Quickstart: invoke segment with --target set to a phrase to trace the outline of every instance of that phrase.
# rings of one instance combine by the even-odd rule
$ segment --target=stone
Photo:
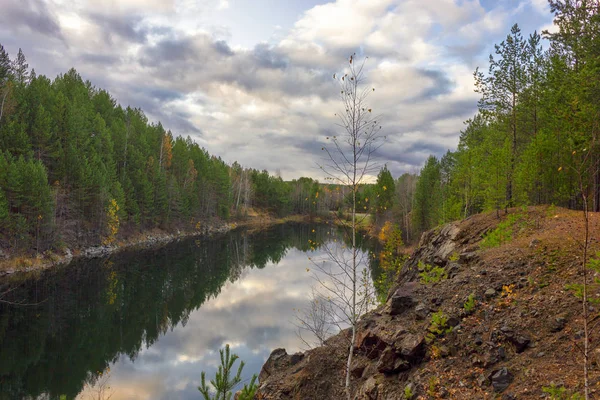
[[[483,374],[479,374],[479,375],[477,378],[477,382],[478,386],[483,387],[483,386],[487,386],[489,384],[489,380]]]
[[[477,260],[478,256],[476,252],[464,252],[459,255],[459,261],[462,263],[468,263]]]
[[[351,368],[350,372],[352,377],[356,379],[357,379],[361,378],[366,368],[366,365],[362,364],[357,364],[355,363]]]
[[[510,326],[504,325],[500,328],[500,331],[504,333],[508,333],[513,332],[512,328],[508,327]]]
[[[512,382],[514,377],[507,368],[504,367],[492,373],[490,379],[492,383],[492,386],[495,392],[500,393],[504,391],[505,389],[509,387]]]
[[[554,333],[562,331],[565,328],[566,324],[566,319],[563,317],[559,317],[555,318],[550,327],[550,331]]]
[[[410,361],[418,361],[423,358],[424,352],[424,345],[425,341],[423,336],[420,336],[412,334],[406,334],[399,343],[396,344],[397,348],[398,348],[401,355],[406,359]]]
[[[500,346],[498,349],[498,357],[503,360],[506,359],[506,351],[504,347]]]
[[[429,308],[423,303],[419,303],[415,308],[415,313],[417,321],[418,320],[423,320],[427,318],[430,312]]]
[[[398,356],[392,348],[388,347],[383,352],[377,364],[377,369],[379,372],[387,374],[395,372],[394,366]]]
[[[525,350],[526,350],[529,345],[532,341],[527,337],[519,335],[520,336],[514,336],[510,338],[509,339],[514,346],[517,353],[521,353]]]
[[[289,357],[285,349],[279,348],[272,351],[269,357],[263,366],[260,372],[259,377],[259,381],[263,382],[275,371],[284,367],[288,365],[289,361]]]
[[[450,279],[455,277],[458,273],[460,270],[460,264],[459,264],[456,262],[449,262],[445,268],[448,276]]]
[[[485,291],[484,295],[486,299],[490,299],[494,297],[496,294],[496,290],[492,288],[490,288]]]
[[[378,391],[378,386],[376,378],[372,376],[372,377],[368,378],[366,382],[362,386],[359,390],[356,397],[358,399],[366,399],[373,400],[377,399]]]
[[[298,352],[290,356],[290,365],[295,365],[304,359],[305,355],[302,353]]]
[[[389,314],[392,315],[399,315],[410,309],[415,306],[416,301],[414,298],[414,292],[418,283],[412,282],[403,285],[396,290],[388,302]]]
[[[367,357],[371,359],[377,358],[380,354],[387,346],[387,345],[378,335],[373,332],[369,331],[359,331],[359,335],[358,333],[355,344],[356,348],[361,352]]]
[[[532,241],[531,239],[529,246],[530,248],[534,248],[538,246],[541,242],[539,239],[533,239]]]

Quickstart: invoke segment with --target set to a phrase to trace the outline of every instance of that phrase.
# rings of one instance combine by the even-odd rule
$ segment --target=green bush
[[[210,381],[211,386],[206,385],[206,378],[204,370],[201,374],[201,384],[198,388],[205,400],[228,400],[232,398],[232,391],[241,381],[241,374],[245,364],[242,360],[238,367],[236,375],[232,377],[233,366],[239,358],[236,354],[230,352],[229,344],[223,349],[219,350],[221,365],[219,365],[218,370],[214,379]],[[249,384],[244,385],[238,400],[249,400],[253,399],[258,387],[256,383],[256,375],[254,375]]]
[[[441,311],[433,313],[431,317],[431,321],[430,325],[428,329],[428,333],[426,336],[426,340],[429,344],[434,341],[436,337],[439,337],[451,331],[451,327],[448,326],[448,316]]]
[[[463,305],[464,310],[469,314],[475,309],[476,305],[475,295],[472,292],[468,297],[466,302]]]
[[[497,247],[501,246],[503,244],[512,240],[514,232],[514,225],[525,217],[521,214],[510,214],[506,219],[498,224],[496,228],[486,234],[480,244],[480,248],[485,249]]]
[[[418,261],[418,266],[420,281],[423,285],[424,284],[436,283],[448,278],[447,273],[444,268],[423,263],[422,261]]]
[[[549,386],[543,387],[542,390],[545,393],[549,394],[551,400],[582,400],[585,398],[578,393],[570,393],[567,389],[562,386],[557,386],[552,384]]]

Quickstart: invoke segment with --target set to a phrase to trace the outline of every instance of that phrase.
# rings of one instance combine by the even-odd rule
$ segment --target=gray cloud
[[[97,13],[89,13],[89,19],[102,29],[106,40],[109,44],[113,42],[115,35],[128,41],[136,43],[144,43],[147,41],[148,29],[141,26],[143,19],[143,17],[135,15],[108,15]]]
[[[288,65],[289,61],[283,55],[276,51],[270,46],[264,43],[256,45],[252,51],[252,58],[256,61],[256,65],[263,68],[274,69],[285,69]]]
[[[17,30],[22,27],[26,27],[30,31],[56,38],[62,39],[61,29],[54,16],[48,8],[46,3],[40,0],[22,0],[19,2],[10,1],[2,3],[2,10],[0,13],[0,22],[6,26]]]
[[[232,56],[235,54],[234,53],[231,49],[226,41],[222,40],[218,40],[213,43],[213,46],[217,52],[223,55],[228,56]]]
[[[73,66],[96,86],[107,89],[121,105],[142,108],[152,121],[159,121],[176,135],[190,135],[209,151],[229,162],[237,161],[247,166],[285,171],[286,179],[305,174],[323,178],[315,166],[322,156],[321,148],[325,136],[339,133],[333,113],[340,111],[339,91],[332,79],[333,72],[342,72],[349,54],[368,55],[367,79],[377,90],[369,100],[375,110],[382,113],[383,133],[390,138],[375,159],[380,163],[389,163],[396,174],[419,168],[429,153],[440,155],[456,144],[463,120],[471,117],[476,110],[476,97],[472,92],[472,70],[478,65],[485,67],[487,55],[506,34],[514,20],[524,19],[527,26],[546,24],[552,19],[536,14],[531,17],[532,6],[513,0],[481,5],[477,2],[418,0],[392,1],[388,7],[365,3],[349,11],[357,16],[343,21],[332,18],[345,3],[335,2],[302,15],[295,28],[279,30],[276,38],[245,48],[237,46],[225,25],[203,26],[192,20],[189,6],[178,11],[178,4],[154,1],[145,8],[139,0],[128,0],[122,9],[99,7],[92,3],[73,7],[34,0],[4,0],[0,23],[0,40],[13,55],[19,47],[23,48],[30,64],[39,73],[55,76]],[[82,24],[60,26],[58,15],[78,16]],[[64,42],[55,41],[62,34]],[[533,29],[523,28],[525,35]],[[409,30],[405,24],[414,21]]]
[[[117,64],[119,61],[119,57],[115,55],[96,54],[90,53],[84,53],[79,56],[79,59],[85,63],[96,64],[106,66],[111,66]]]

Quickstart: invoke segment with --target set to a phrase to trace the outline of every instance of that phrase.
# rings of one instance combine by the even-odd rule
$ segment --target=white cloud
[[[384,114],[383,129],[390,139],[380,155],[380,161],[394,166],[394,174],[417,168],[431,152],[438,154],[455,145],[464,120],[475,112],[477,97],[473,92],[472,73],[476,66],[487,67],[487,56],[505,36],[515,20],[528,18],[532,8],[543,12],[545,0],[528,0],[520,6],[511,0],[499,1],[486,10],[475,0],[338,0],[305,10],[291,27],[277,27],[275,36],[266,37],[254,49],[229,45],[229,26],[214,23],[211,19],[215,14],[243,10],[244,2],[196,0],[111,1],[105,6],[90,0],[64,1],[54,0],[49,7],[49,19],[55,14],[65,45],[59,45],[17,24],[0,26],[0,43],[8,42],[9,52],[22,46],[39,74],[63,72],[73,65],[87,79],[111,92],[120,102],[143,108],[152,119],[159,119],[176,134],[190,134],[212,153],[259,169],[282,170],[286,179],[305,174],[319,176],[315,166],[323,138],[336,129],[334,115],[340,107],[332,74],[341,70],[352,51],[369,55],[366,74],[370,84],[377,88],[369,101]],[[551,27],[552,15],[547,14],[538,27]],[[18,6],[18,0],[9,0],[9,6]]]

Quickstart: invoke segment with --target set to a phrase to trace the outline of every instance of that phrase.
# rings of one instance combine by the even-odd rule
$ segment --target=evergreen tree
[[[488,75],[484,76],[478,69],[475,73],[476,92],[482,95],[479,105],[481,111],[486,115],[497,118],[498,122],[506,125],[506,132],[510,138],[511,148],[509,167],[507,172],[506,203],[510,207],[513,203],[513,177],[517,157],[518,135],[519,130],[518,109],[521,94],[526,86],[526,44],[523,40],[519,26],[514,24],[510,33],[503,42],[495,46],[495,52],[498,57],[496,60],[491,54],[489,60],[490,65]]]
[[[415,194],[415,206],[413,210],[413,224],[418,232],[422,232],[435,226],[440,222],[440,166],[439,162],[435,156],[430,156],[422,169],[416,185]]]
[[[20,47],[17,56],[13,61],[12,66],[12,72],[16,80],[19,84],[24,85],[29,82],[29,65],[26,61],[25,55]]]
[[[1,43],[0,46],[0,88],[4,83],[6,81],[11,77],[12,63],[10,59],[8,54]]]
[[[395,182],[386,164],[380,171],[377,177],[375,188],[375,198],[372,200],[375,205],[373,212],[375,215],[376,222],[380,222],[389,211],[391,212],[393,205],[394,207],[395,193]]]
[[[215,391],[214,396],[206,383],[206,375],[204,371],[201,374],[201,384],[198,388],[205,400],[231,400],[233,395],[232,391],[241,381],[241,374],[245,365],[244,361],[240,361],[236,374],[232,376],[234,363],[240,358],[236,354],[230,352],[229,343],[224,349],[220,349],[220,363],[215,378],[210,382]],[[251,382],[243,387],[240,400],[249,400],[253,399],[257,388],[256,382],[256,376],[253,376]]]

